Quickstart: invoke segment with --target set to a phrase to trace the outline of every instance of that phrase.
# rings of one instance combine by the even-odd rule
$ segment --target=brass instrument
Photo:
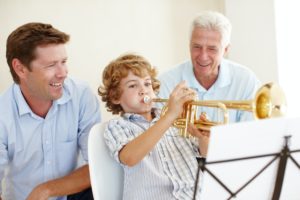
[[[233,101],[211,100],[199,101],[196,100],[188,102],[184,104],[184,110],[180,117],[174,121],[173,126],[177,127],[180,131],[180,135],[184,137],[188,137],[190,136],[187,131],[188,124],[191,123],[195,125],[199,129],[209,131],[212,126],[228,123],[228,109],[236,109],[246,111],[253,112],[255,119],[262,119],[276,117],[285,115],[286,109],[286,101],[284,93],[281,88],[277,84],[273,83],[267,83],[260,88],[257,92],[254,99],[251,100]],[[221,109],[223,112],[223,122],[203,121],[197,118],[197,106],[215,107]],[[149,97],[145,97],[143,102],[160,102],[167,103],[168,99],[164,99],[158,98],[150,99]],[[162,114],[163,116],[168,108],[167,105],[162,108]]]

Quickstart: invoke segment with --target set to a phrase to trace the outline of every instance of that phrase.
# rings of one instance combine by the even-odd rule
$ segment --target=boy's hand
[[[175,118],[174,119],[178,118],[183,111],[183,106],[186,102],[194,100],[196,96],[196,92],[186,86],[186,82],[184,80],[177,85],[170,95],[169,100],[167,105],[168,107],[167,113],[170,115],[171,115]]]

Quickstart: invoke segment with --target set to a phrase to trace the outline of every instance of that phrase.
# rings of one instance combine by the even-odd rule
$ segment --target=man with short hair
[[[87,153],[87,142],[89,132],[92,126],[100,121],[100,109],[98,100],[86,83],[75,79],[68,78],[67,57],[65,45],[69,40],[69,35],[56,29],[51,24],[35,23],[29,23],[19,27],[8,36],[7,43],[6,57],[14,82],[11,87],[0,96],[0,108],[1,112],[0,119],[0,182],[4,181],[5,189],[0,188],[0,199],[7,200],[20,200],[24,199],[33,200],[59,199],[93,199],[90,187],[89,169],[87,164],[76,169],[79,152],[81,152],[84,160],[88,162]]]
[[[260,84],[260,82],[251,70],[241,65],[225,59],[224,56],[228,51],[230,42],[231,28],[232,30],[231,24],[227,18],[220,13],[213,11],[204,11],[196,16],[192,23],[190,41],[190,53],[191,59],[181,64],[159,76],[159,80],[161,81],[161,89],[159,95],[162,98],[168,98],[170,93],[177,84],[183,80],[186,80],[187,86],[195,90],[196,90],[199,100],[247,100],[253,98]],[[229,110],[229,122],[235,122],[252,119],[253,119],[253,114],[249,112],[238,110]],[[216,108],[204,107],[200,107],[201,111],[206,113],[211,120],[216,121],[220,121],[223,116],[216,111]]]

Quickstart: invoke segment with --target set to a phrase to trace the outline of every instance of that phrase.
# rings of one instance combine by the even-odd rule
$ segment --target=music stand
[[[200,183],[202,186],[202,191],[198,196],[202,200],[216,199],[221,200],[225,199],[260,200],[273,199],[271,200],[284,199],[295,200],[300,198],[300,118],[277,118],[232,124],[223,126],[217,126],[212,128],[208,154],[207,156],[206,163],[201,166],[204,173],[203,177],[200,177]]]

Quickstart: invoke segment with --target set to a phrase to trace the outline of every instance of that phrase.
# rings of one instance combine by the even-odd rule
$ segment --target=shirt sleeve
[[[160,86],[159,95],[158,93],[159,98],[169,98],[170,94],[173,90],[177,84],[178,83],[174,82],[174,77],[173,79],[169,73],[165,73],[160,76],[159,75]]]
[[[252,77],[248,82],[247,86],[245,90],[246,91],[246,95],[245,99],[250,99],[254,100],[257,92],[261,86],[261,82],[255,77],[257,76],[252,76]],[[236,121],[250,121],[255,119],[255,113],[246,111],[239,111],[239,119]]]
[[[173,79],[170,73],[165,73],[161,75],[158,78],[160,82],[160,87],[158,95],[158,98],[169,99],[169,97],[171,93],[177,84],[177,81],[176,83],[173,76]],[[162,109],[165,105],[165,103],[163,103],[159,102],[155,104],[155,107]]]
[[[80,106],[79,127],[78,133],[79,141],[79,146],[81,150],[82,156],[85,161],[88,161],[88,154],[87,156],[88,147],[87,149],[88,139],[89,133],[91,129],[95,124],[100,122],[101,120],[100,106],[97,98],[93,93],[89,87],[87,87],[84,91],[81,97],[81,100],[79,106]]]
[[[8,158],[7,141],[7,136],[4,132],[5,128],[0,125],[0,197],[2,193],[2,181],[4,176],[4,172],[8,162]]]
[[[122,148],[129,142],[133,140],[136,137],[133,132],[125,121],[126,120],[118,119],[114,119],[109,121],[108,125],[105,130],[104,134],[105,142],[107,145],[110,151],[113,158],[118,162],[122,164],[120,160],[119,159],[119,153]]]

